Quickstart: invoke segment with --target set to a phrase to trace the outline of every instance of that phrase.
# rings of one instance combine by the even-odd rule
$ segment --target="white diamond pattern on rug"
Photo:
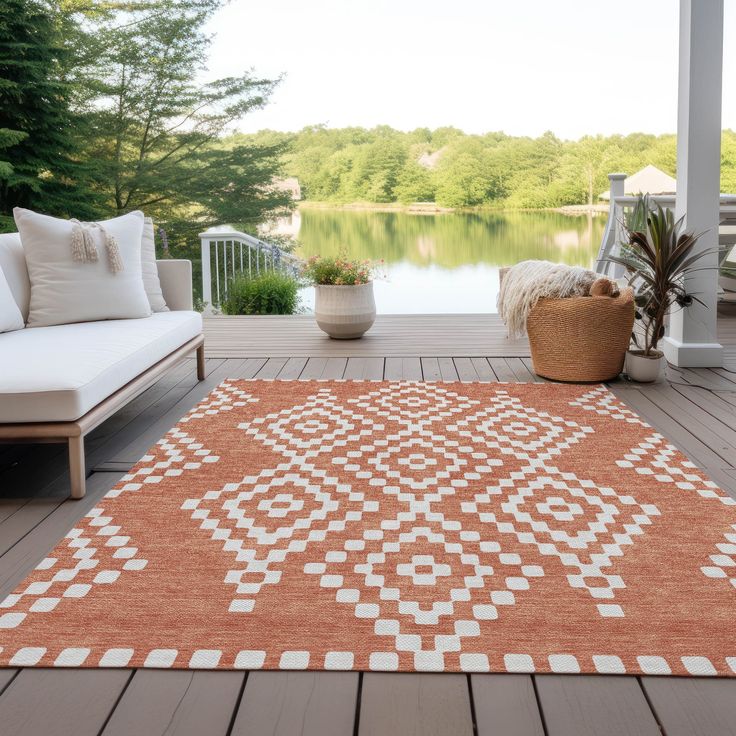
[[[592,428],[526,406],[518,399],[501,390],[496,395],[487,407],[466,416],[447,426],[446,430],[449,435],[455,433],[466,442],[478,447],[486,447],[523,460],[550,460],[592,433]],[[478,457],[488,457],[481,451],[477,451]]]
[[[496,590],[517,578],[502,578],[488,562],[490,554],[499,561],[500,568],[520,561],[519,556],[499,554],[497,542],[481,541],[477,535],[450,534],[414,524],[401,525],[392,521],[383,524],[381,529],[366,529],[360,538],[347,540],[342,550],[335,549],[326,553],[323,564],[305,564],[304,573],[318,576],[322,587],[335,589],[335,602],[351,607],[357,619],[374,621],[374,634],[391,638],[395,651],[412,653],[417,670],[442,670],[446,652],[459,652],[462,648],[462,640],[480,636],[480,623],[498,619],[498,606],[513,605],[514,598],[512,589]],[[542,576],[542,570],[527,568],[529,575]],[[431,590],[428,603],[425,592]]]
[[[63,600],[84,598],[96,586],[108,586],[114,584],[123,573],[144,571],[148,563],[123,528],[115,523],[102,506],[96,506],[66,536],[63,543],[71,553],[72,565],[65,565],[55,556],[47,557],[35,568],[41,579],[35,580],[23,590],[7,597],[0,604],[0,628],[13,628],[23,621],[28,614],[47,613],[54,611]],[[2,609],[17,608],[19,604],[24,606],[25,611],[3,614]]]
[[[617,461],[618,467],[633,468],[641,475],[652,477],[658,482],[679,492],[696,492],[700,497],[716,501],[725,506],[736,507],[736,500],[721,491],[716,484],[703,478],[695,471],[696,467],[691,461],[682,458],[681,454],[658,433],[654,433],[628,452],[622,460]],[[726,581],[736,589],[736,524],[731,524],[724,533],[724,540],[716,545],[716,550],[700,568],[706,577],[719,581]]]
[[[274,471],[263,471],[257,476],[247,476],[238,483],[228,483],[220,490],[207,492],[202,499],[188,499],[181,505],[215,540],[221,542],[224,551],[234,553],[236,563],[243,563],[228,572],[224,582],[236,586],[236,596],[230,609],[234,612],[250,612],[255,604],[255,596],[264,584],[277,584],[282,577],[278,565],[290,555],[304,552],[311,542],[324,541],[331,533],[344,531],[349,524],[355,525],[362,520],[364,513],[377,512],[379,503],[374,500],[367,500],[362,493],[354,492],[349,484],[342,483],[307,464],[296,471],[277,476]]]
[[[274,451],[279,453],[296,465],[302,465],[321,454],[328,454],[358,437],[370,437],[374,432],[383,430],[383,425],[341,406],[328,388],[324,388],[308,398],[305,403],[239,424],[239,428]]]
[[[143,456],[139,462],[137,467],[121,478],[120,485],[108,493],[108,497],[114,497],[124,492],[131,491],[139,491],[147,484],[156,484],[161,482],[164,478],[181,476],[184,472],[201,468],[203,464],[216,463],[220,458],[187,433],[175,428],[156,444],[156,449],[164,453],[166,459],[158,460],[151,454]]]
[[[213,416],[221,412],[228,411],[245,406],[249,403],[257,403],[258,399],[253,397],[251,393],[244,391],[236,385],[225,381],[212,391],[205,401],[201,402],[187,413],[180,421],[185,423],[208,416]]]
[[[646,423],[632,411],[616,398],[616,396],[603,386],[594,388],[590,391],[585,393],[575,400],[570,402],[570,407],[579,407],[587,411],[595,412],[597,415],[609,417],[613,419],[620,420],[646,427]]]
[[[586,589],[594,599],[614,599],[616,589],[626,587],[623,578],[607,571],[644,530],[660,512],[653,504],[640,504],[630,495],[620,495],[612,488],[598,486],[593,481],[578,478],[574,473],[561,472],[555,467],[535,463],[487,488],[486,494],[476,494],[475,499],[461,504],[464,512],[478,515],[481,521],[495,525],[501,535],[513,535],[519,543],[534,545],[543,557],[554,556],[565,566],[575,568],[567,577],[570,587]],[[616,604],[598,604],[601,616],[622,616],[624,611]]]
[[[385,419],[410,424],[415,422],[428,423],[445,423],[451,416],[463,413],[475,406],[480,405],[479,401],[468,398],[435,383],[427,384],[404,382],[383,386],[355,399],[347,400],[348,407],[355,406],[365,413],[374,414]]]

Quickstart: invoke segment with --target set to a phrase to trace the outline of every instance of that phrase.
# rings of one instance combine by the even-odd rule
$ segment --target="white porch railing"
[[[297,275],[301,268],[302,260],[275,245],[238,231],[221,230],[201,233],[202,298],[206,309],[219,306],[222,300],[227,297],[230,284],[234,278],[242,274],[250,276],[276,270]]]
[[[637,196],[624,194],[625,174],[609,174],[610,188],[610,203],[608,216],[594,270],[612,278],[618,278],[623,275],[623,268],[607,259],[615,253],[616,246],[621,243],[624,237],[623,227],[626,210],[634,207],[637,201]],[[736,194],[720,194],[719,245],[724,246],[736,245]],[[675,194],[662,194],[660,195],[650,195],[650,200],[659,204],[666,209],[675,210]]]

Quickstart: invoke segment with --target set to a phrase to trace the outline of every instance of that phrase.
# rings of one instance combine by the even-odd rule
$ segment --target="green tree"
[[[603,163],[610,154],[609,145],[602,136],[585,136],[577,143],[573,154],[576,163],[580,170],[582,180],[584,184],[587,197],[587,204],[592,205],[596,200],[596,188],[602,184],[602,177],[605,173]]]
[[[85,216],[94,212],[94,200],[85,184],[85,168],[75,152],[75,134],[79,121],[71,108],[72,88],[64,79],[64,69],[69,65],[69,53],[61,43],[56,8],[39,0],[4,0],[0,13],[0,213],[7,228],[14,206],[33,207],[52,214]]]
[[[435,174],[436,200],[439,204],[451,207],[471,207],[480,205],[497,197],[499,192],[499,180],[491,168],[482,142],[476,137],[457,138],[441,156]]]
[[[355,154],[348,184],[348,191],[354,200],[382,203],[395,201],[395,190],[399,176],[405,164],[407,156],[406,148],[393,134],[382,134],[379,129],[376,139],[370,143],[359,146]]]
[[[235,139],[222,146],[221,136],[244,115],[264,105],[277,82],[247,74],[201,83],[194,81],[203,68],[209,41],[202,28],[221,4],[220,0],[154,0],[115,14],[112,24],[107,18],[95,23],[88,39],[93,51],[85,74],[93,102],[88,109],[86,156],[95,162],[100,189],[109,215],[139,208],[176,229],[188,231],[223,222],[256,223],[289,203],[289,196],[270,185],[280,172],[287,141],[274,138],[260,145]]]
[[[430,171],[414,161],[408,161],[400,173],[399,173],[394,191],[394,195],[397,201],[406,204],[417,202],[435,201],[435,188]]]

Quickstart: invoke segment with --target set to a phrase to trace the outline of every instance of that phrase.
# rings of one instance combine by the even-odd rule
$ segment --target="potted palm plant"
[[[620,246],[619,253],[610,257],[610,261],[625,266],[629,283],[635,290],[636,320],[632,337],[633,347],[627,352],[625,370],[630,379],[641,382],[653,382],[659,377],[663,361],[663,352],[657,348],[664,335],[667,316],[674,307],[685,308],[695,301],[702,303],[696,296],[687,293],[683,278],[707,252],[692,253],[699,236],[683,230],[683,218],[676,220],[671,210],[662,208],[658,203],[651,203],[647,195],[642,195],[624,222],[626,239]]]
[[[373,288],[373,277],[375,266],[369,261],[349,259],[342,255],[335,257],[325,257],[313,256],[306,263],[303,269],[303,276],[315,286],[315,315],[318,326],[333,339],[353,339],[361,337],[373,324],[376,314],[376,309]]]

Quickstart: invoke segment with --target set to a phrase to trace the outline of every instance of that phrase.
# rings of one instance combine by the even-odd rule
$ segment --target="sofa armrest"
[[[163,259],[156,261],[161,287],[166,304],[171,311],[193,310],[192,267],[191,261],[182,259]]]

